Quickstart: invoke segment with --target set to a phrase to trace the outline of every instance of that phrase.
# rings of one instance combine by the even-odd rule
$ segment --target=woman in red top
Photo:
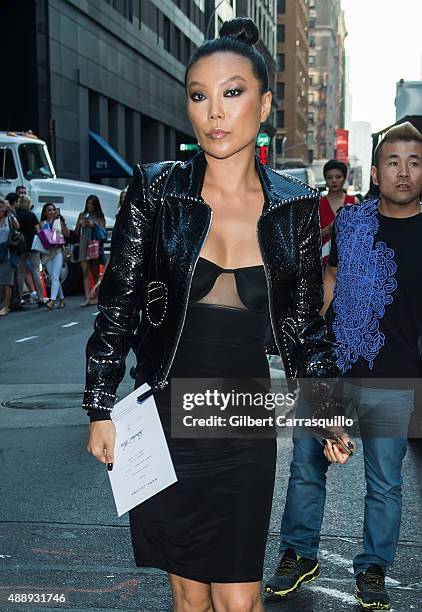
[[[320,198],[320,219],[322,243],[322,259],[324,267],[328,260],[330,249],[332,226],[338,212],[343,206],[358,203],[357,198],[348,195],[344,193],[343,188],[347,175],[348,170],[346,164],[340,161],[332,159],[328,161],[323,168],[324,177],[328,188],[328,194]]]

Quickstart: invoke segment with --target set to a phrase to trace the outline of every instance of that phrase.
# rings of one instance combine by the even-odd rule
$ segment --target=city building
[[[257,47],[266,56],[272,84],[275,64],[275,0],[29,0],[17,3],[13,0],[3,0],[0,4],[0,22],[8,25],[2,31],[5,48],[14,49],[14,62],[3,62],[3,80],[8,84],[7,93],[0,100],[0,129],[21,131],[29,129],[47,142],[59,176],[122,186],[128,182],[128,165],[167,159],[186,159],[193,152],[181,150],[181,145],[197,143],[186,115],[186,99],[184,87],[185,66],[190,56],[206,37],[213,38],[224,21],[239,15],[251,16],[260,27],[261,39]],[[106,156],[113,156],[113,167],[121,168],[121,178],[107,170]],[[272,121],[271,117],[265,130],[271,133]]]
[[[0,103],[1,129],[18,130],[31,129],[49,143],[59,175],[70,178],[98,180],[107,175],[96,156],[104,143],[129,164],[182,157],[179,144],[195,141],[186,113],[186,99],[184,89],[184,72],[187,59],[204,39],[205,21],[205,0],[33,0],[17,3],[12,0],[0,2],[0,22],[9,25],[1,31],[6,48],[14,49],[14,62],[4,62],[3,77],[11,94],[3,95]],[[117,182],[124,184],[127,178]]]
[[[347,32],[340,0],[308,0],[309,8],[309,77],[308,140],[309,155],[311,159],[332,158],[336,156],[336,130],[345,128],[345,114],[347,99],[346,76],[346,60],[344,42]]]
[[[308,161],[307,133],[308,117],[308,55],[309,51],[308,30],[308,7],[307,0],[277,0],[277,43],[275,100],[277,105],[276,116],[276,167],[299,166],[307,165]]]
[[[275,93],[276,55],[276,0],[236,0],[236,17],[247,16],[254,20],[260,32],[260,39],[255,47],[264,57],[268,68],[270,89]],[[264,153],[261,157],[261,161],[275,167],[275,127],[277,105],[275,99],[273,99],[272,111],[267,121],[261,127],[261,132],[269,136],[269,145],[264,145],[265,148],[260,148]]]

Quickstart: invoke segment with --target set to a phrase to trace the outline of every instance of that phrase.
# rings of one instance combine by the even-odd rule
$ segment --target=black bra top
[[[190,296],[190,302],[197,302],[206,296],[210,291],[214,285],[219,275],[223,273],[234,273],[238,296],[245,307],[249,310],[268,313],[268,297],[266,277],[263,265],[231,269],[226,269],[219,266],[213,262],[204,258],[199,257],[192,281]]]

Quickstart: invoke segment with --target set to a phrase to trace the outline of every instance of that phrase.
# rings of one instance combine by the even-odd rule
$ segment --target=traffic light
[[[261,163],[263,164],[267,164],[268,160],[268,149],[269,147],[265,145],[261,145],[263,146],[259,146],[259,158]]]

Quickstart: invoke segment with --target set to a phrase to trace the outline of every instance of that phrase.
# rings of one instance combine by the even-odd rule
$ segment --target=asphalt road
[[[165,574],[156,570],[142,570],[135,567],[132,557],[127,517],[117,517],[105,468],[86,453],[87,417],[80,407],[84,370],[84,346],[94,324],[95,308],[77,308],[82,298],[69,298],[65,309],[51,312],[33,307],[28,312],[14,313],[0,320],[1,356],[0,379],[0,611],[65,609],[70,610],[140,610],[144,612],[164,612],[172,608]],[[362,456],[359,450],[346,467],[332,466],[329,471],[327,503],[320,550],[321,577],[291,598],[281,602],[265,601],[265,611],[358,611],[352,595],[354,584],[350,561],[361,546],[364,489]],[[393,611],[422,611],[421,553],[422,549],[422,443],[412,443],[404,463],[404,490],[403,519],[397,559],[388,579]],[[265,577],[270,577],[276,563],[279,538],[278,533],[286,486],[291,449],[289,439],[280,439],[277,482],[265,566]],[[11,593],[35,593],[47,600],[49,593],[61,595],[64,602],[51,600],[35,604],[6,601]],[[120,397],[131,390],[131,380],[127,375],[119,390]]]

